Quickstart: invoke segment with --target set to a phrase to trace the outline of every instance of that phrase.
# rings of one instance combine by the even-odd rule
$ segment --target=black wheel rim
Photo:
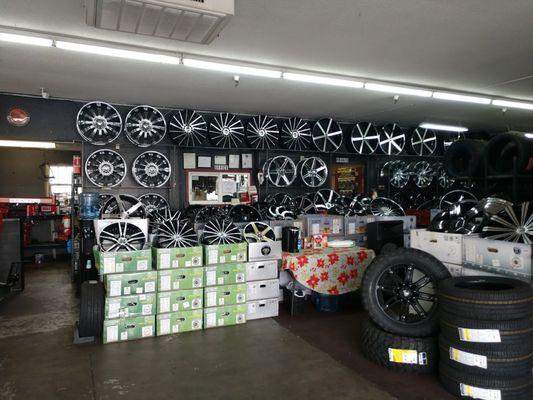
[[[144,105],[133,108],[128,114],[125,121],[125,131],[128,138],[132,143],[140,147],[147,147],[152,146],[160,142],[164,137],[166,133],[166,122],[162,113],[154,107]]]
[[[315,146],[320,152],[333,152],[338,150],[342,144],[343,139],[342,130],[339,124],[331,118],[326,118],[318,121],[315,124],[312,131],[312,139]]]
[[[78,132],[83,139],[95,145],[104,145],[112,142],[118,138],[122,130],[122,118],[116,109],[109,104],[102,102],[91,102],[84,105],[79,111],[77,115],[76,124]]]
[[[234,223],[241,222],[246,222],[259,221],[261,220],[261,216],[258,210],[251,206],[245,205],[235,205],[230,209],[229,213],[229,217]]]
[[[416,128],[413,132],[411,138],[411,145],[413,150],[417,155],[422,156],[430,155],[434,154],[436,149],[437,143],[437,138],[435,133],[433,130],[421,128]]]
[[[227,113],[221,113],[216,116],[210,124],[209,131],[209,138],[213,145],[223,148],[237,148],[242,145],[244,137],[244,127],[240,119],[235,115]]]
[[[293,206],[294,202],[294,201],[291,196],[285,193],[281,192],[277,193],[268,195],[265,199],[265,202],[270,204],[271,205],[284,205],[289,207]]]
[[[279,135],[279,130],[277,125],[271,117],[262,115],[254,117],[248,124],[246,131],[246,138],[249,145],[254,148],[259,149],[270,149],[276,147]]]
[[[240,232],[238,228],[231,222],[224,219],[220,220],[214,219],[206,223],[203,230],[203,242],[210,245],[215,244],[230,244],[237,243],[241,242],[242,237]]]
[[[146,218],[146,211],[142,202],[134,196],[123,194],[120,195],[112,195],[103,206],[100,211],[100,219],[116,219],[139,218]]]
[[[180,248],[185,247],[192,247],[197,245],[197,235],[194,230],[187,221],[174,219],[174,220],[165,221],[159,226],[157,234],[157,242],[159,247],[164,248],[172,248],[176,247]]]
[[[441,198],[439,206],[440,210],[447,210],[454,204],[467,200],[477,201],[476,196],[469,192],[461,190],[455,190],[447,193]]]
[[[85,164],[85,173],[90,182],[96,186],[101,187],[113,187],[119,185],[124,179],[126,175],[126,163],[122,156],[116,152],[111,150],[97,150],[88,157]]]
[[[310,195],[306,195],[302,196],[299,196],[294,199],[294,207],[296,211],[296,214],[315,214],[316,210],[315,205],[311,197],[314,197],[314,195],[310,197]]]
[[[314,197],[314,201],[317,211],[327,211],[334,208],[340,196],[337,192],[329,189],[322,189],[317,191]]]
[[[146,235],[139,227],[126,221],[119,221],[121,222],[116,222],[104,227],[98,236],[98,242],[101,250],[105,252],[116,251],[130,251],[141,250],[144,246],[146,242]]]
[[[291,118],[283,124],[280,136],[281,136],[281,143],[283,147],[288,149],[295,150],[304,150],[308,148],[311,140],[311,133],[309,125],[307,122],[299,118]]]
[[[484,237],[495,240],[503,240],[518,243],[533,244],[533,209],[530,202],[525,202],[515,206],[507,205],[499,213],[491,216],[487,226],[483,227],[482,232]]]
[[[426,188],[432,184],[435,174],[435,172],[431,164],[424,161],[415,163],[412,171],[412,174],[415,185],[421,188]]]
[[[156,216],[156,214],[163,215],[167,215],[169,210],[169,206],[167,200],[162,196],[156,193],[146,193],[148,194],[141,195],[138,199],[144,206],[146,213],[149,218],[152,218]]]
[[[392,200],[387,198],[379,197],[372,200],[370,205],[370,209],[373,215],[378,216],[404,216],[405,214],[404,210],[399,204]]]
[[[148,151],[139,155],[134,161],[132,167],[132,173],[136,182],[142,186],[151,188],[164,186],[170,178],[171,172],[171,168],[169,160],[161,153],[154,151]]]
[[[207,125],[203,117],[195,111],[191,110],[180,110],[170,116],[168,132],[171,139],[176,145],[187,147],[192,147],[201,145],[205,140],[207,132]]]
[[[224,208],[215,206],[204,206],[195,214],[194,219],[194,223],[206,223],[213,219],[224,219],[228,217],[226,210]]]
[[[379,145],[381,149],[385,154],[390,155],[395,155],[400,154],[403,150],[405,143],[405,134],[403,130],[399,125],[395,124],[387,124],[381,128],[379,135]]]
[[[426,273],[412,264],[400,264],[389,267],[380,274],[376,282],[374,295],[381,310],[387,317],[397,322],[405,324],[417,324],[429,318],[435,313],[437,308],[435,292],[436,286],[434,280]]]
[[[377,128],[372,124],[368,122],[358,122],[352,129],[350,136],[350,141],[351,147],[353,151],[359,154],[373,154],[376,150],[379,144],[379,136]]]
[[[260,222],[251,222],[244,227],[243,232],[243,236],[246,242],[250,243],[265,242],[270,242],[275,241],[275,234],[273,229],[268,225],[264,223]]]

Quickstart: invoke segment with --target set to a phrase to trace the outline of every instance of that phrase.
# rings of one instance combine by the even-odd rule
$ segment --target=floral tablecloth
[[[350,248],[328,248],[322,249],[304,250],[298,253],[283,253],[283,260],[282,265],[283,269],[290,271],[295,279],[301,284],[310,289],[316,292],[326,294],[342,294],[354,291],[360,287],[363,274],[366,269],[375,256],[374,250],[358,247],[352,247]]]

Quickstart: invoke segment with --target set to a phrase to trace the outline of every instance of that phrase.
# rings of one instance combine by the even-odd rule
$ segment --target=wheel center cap
[[[520,235],[522,235],[526,233],[526,231],[525,227],[521,227],[523,226],[519,227],[516,229],[516,233]]]
[[[225,136],[229,136],[230,134],[230,129],[226,127],[225,126],[222,130],[222,134]]]
[[[407,298],[405,299],[411,298],[413,294],[412,290],[407,288],[403,288],[401,291],[401,293],[402,297]]]
[[[292,138],[297,139],[299,137],[299,133],[296,131],[295,131],[291,132],[291,134]]]
[[[98,168],[101,175],[106,176],[108,176],[112,174],[114,170],[114,168],[112,164],[106,161],[101,163]]]
[[[142,120],[140,124],[140,128],[143,133],[146,133],[151,131],[152,129],[152,123],[148,120]]]
[[[192,127],[190,125],[186,125],[184,128],[184,131],[187,133],[191,133],[192,131]]]
[[[258,134],[260,137],[264,137],[266,135],[266,131],[263,129],[259,129]]]
[[[96,128],[97,129],[106,129],[107,127],[107,123],[106,119],[100,116],[98,116],[93,119],[93,124]]]
[[[153,177],[157,175],[158,173],[158,168],[156,164],[150,163],[145,167],[145,171],[146,173],[149,177]]]
[[[119,243],[122,244],[123,244],[127,243],[127,239],[124,237],[120,237],[118,240]]]

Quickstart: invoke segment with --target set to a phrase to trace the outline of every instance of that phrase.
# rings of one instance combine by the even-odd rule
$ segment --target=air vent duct
[[[234,0],[86,0],[86,16],[87,24],[98,28],[164,38],[201,44],[207,44],[213,41],[229,21],[234,14]]]

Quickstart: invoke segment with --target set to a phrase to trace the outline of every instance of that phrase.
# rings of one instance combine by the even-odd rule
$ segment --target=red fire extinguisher
[[[76,155],[74,155],[73,158],[73,174],[77,175],[81,175],[81,157]]]

